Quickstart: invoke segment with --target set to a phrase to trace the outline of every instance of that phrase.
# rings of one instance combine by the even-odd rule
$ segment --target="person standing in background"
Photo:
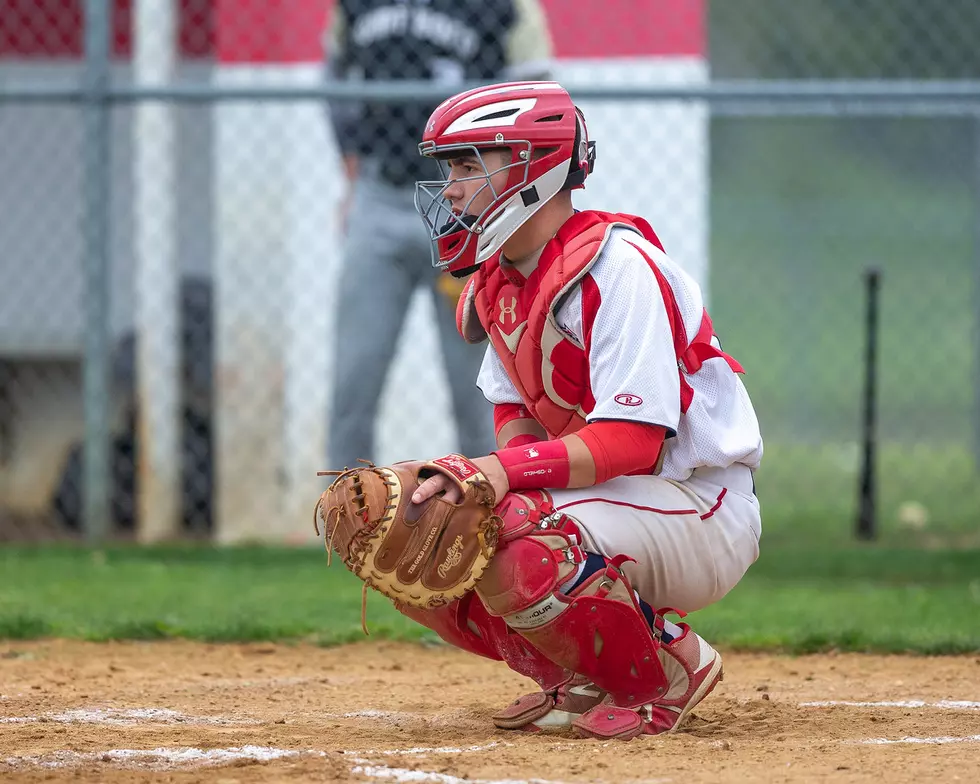
[[[460,449],[465,454],[486,454],[495,444],[492,409],[473,389],[483,357],[482,347],[467,345],[456,332],[455,305],[464,283],[431,267],[429,238],[418,220],[414,198],[414,182],[436,177],[435,163],[419,156],[418,143],[435,103],[365,103],[332,100],[328,107],[329,119],[339,147],[348,188],[340,207],[345,238],[334,335],[336,377],[328,431],[328,466],[353,465],[358,458],[375,460],[375,424],[384,381],[393,359],[411,297],[419,285],[433,290],[437,328],[449,384]],[[337,0],[325,40],[327,80],[427,80],[447,87],[447,94],[466,82],[548,79],[551,67],[551,43],[544,12],[538,0]]]

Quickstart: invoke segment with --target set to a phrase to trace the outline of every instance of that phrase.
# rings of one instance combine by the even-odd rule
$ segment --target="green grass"
[[[217,641],[304,638],[331,645],[360,638],[360,583],[339,565],[327,570],[323,551],[246,548],[222,549],[190,546],[170,548],[117,548],[94,551],[82,548],[8,548],[0,553],[0,636],[19,638],[46,636],[72,637],[92,640],[184,638]],[[370,595],[369,610],[376,631],[396,636],[410,633],[413,624],[385,606],[382,596]]]
[[[0,639],[32,639],[47,637],[150,640],[184,638],[210,641],[305,640],[327,645],[363,639],[360,627],[361,583],[337,563],[328,570],[322,550],[298,549],[176,547],[88,549],[64,547],[6,547],[0,553]],[[936,551],[871,547],[773,547],[768,548],[740,585],[725,599],[690,618],[705,635],[722,646],[802,652],[827,649],[935,653],[980,651],[980,550]],[[415,640],[433,635],[400,615],[373,590],[368,600],[368,625],[374,637]]]
[[[927,551],[857,547],[849,549],[806,550],[772,549],[730,595],[715,605],[691,616],[701,632],[734,648],[778,648],[798,652],[830,650],[934,653],[959,653],[980,651],[980,551]]]
[[[935,549],[939,547],[980,547],[980,476],[971,455],[964,449],[930,444],[885,444],[877,458],[879,536],[881,545]],[[830,442],[789,445],[767,441],[762,466],[756,476],[756,484],[763,511],[763,526],[769,546],[846,545],[853,537],[858,497],[859,447],[856,442]]]

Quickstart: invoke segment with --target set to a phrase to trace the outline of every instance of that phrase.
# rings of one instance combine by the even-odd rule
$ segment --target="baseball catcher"
[[[505,663],[540,686],[494,713],[497,727],[526,730],[570,729],[580,736],[607,739],[675,731],[722,678],[722,656],[687,624],[665,619],[668,607],[681,616],[725,597],[758,557],[762,518],[753,478],[764,451],[757,417],[741,378],[741,365],[722,350],[697,283],[669,256],[648,222],[637,216],[573,208],[572,195],[593,172],[596,154],[582,113],[555,82],[517,82],[471,90],[444,101],[429,118],[419,151],[442,166],[443,179],[416,183],[416,204],[430,233],[435,267],[467,280],[457,308],[457,327],[467,342],[489,341],[476,385],[493,406],[498,447],[491,454],[342,472],[318,504],[328,543],[364,581],[393,598],[398,609],[457,647]]]

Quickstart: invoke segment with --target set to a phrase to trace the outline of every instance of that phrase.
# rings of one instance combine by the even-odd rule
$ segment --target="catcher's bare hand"
[[[419,504],[442,493],[445,500],[452,503],[459,503],[462,498],[462,491],[450,478],[442,474],[438,474],[430,477],[421,483],[412,495],[412,503]],[[487,478],[493,487],[496,499],[502,499],[509,489],[509,483],[504,469],[497,456],[489,455],[472,461]]]

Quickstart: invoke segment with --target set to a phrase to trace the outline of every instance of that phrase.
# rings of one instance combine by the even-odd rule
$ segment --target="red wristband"
[[[547,488],[564,488],[568,486],[570,470],[567,448],[561,439],[547,441],[540,441],[530,445],[519,447],[511,447],[494,451],[493,454],[498,457],[505,471],[511,490]]]

